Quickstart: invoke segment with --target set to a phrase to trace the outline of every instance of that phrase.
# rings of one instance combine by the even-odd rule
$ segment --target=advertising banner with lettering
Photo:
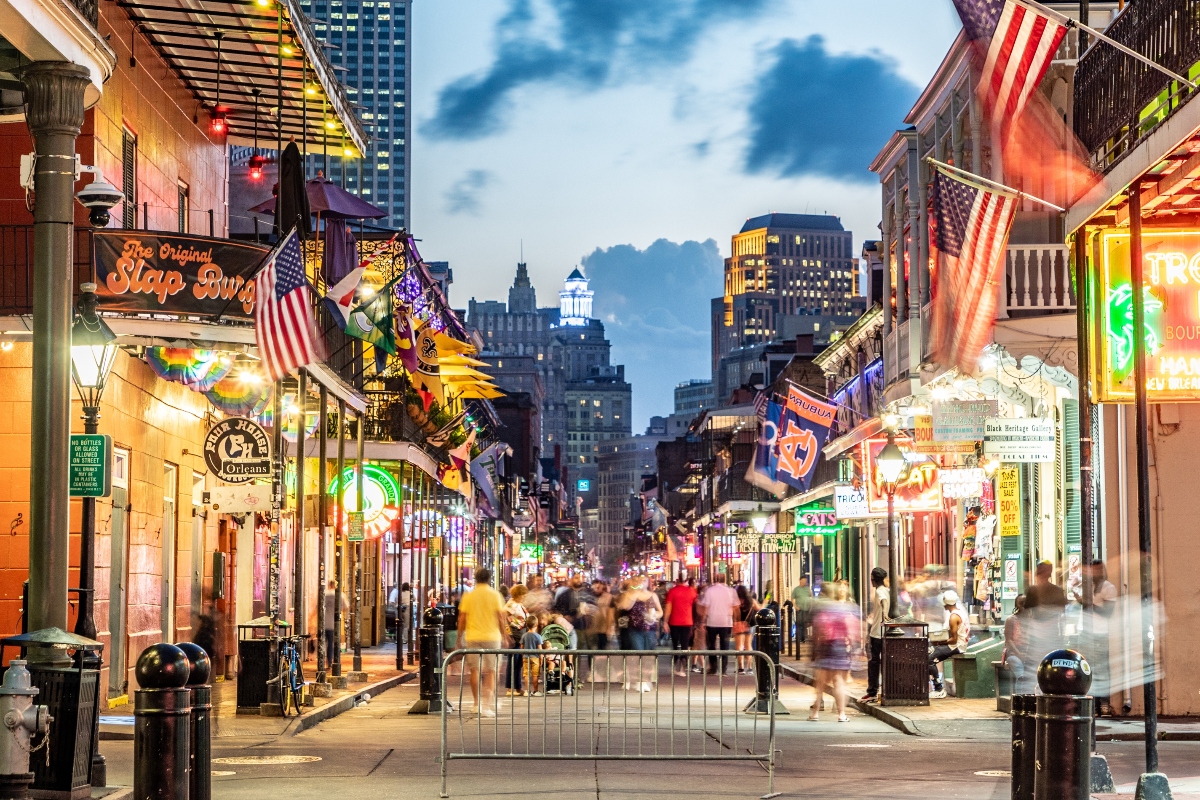
[[[759,422],[759,434],[752,461],[744,477],[747,482],[781,497],[787,493],[788,484],[783,483],[778,477],[779,455],[779,438],[781,430],[781,419],[784,414],[783,406],[771,400],[767,402],[763,415]]]
[[[1002,537],[1013,536],[1020,536],[1021,532],[1020,509],[1020,494],[1019,467],[1003,467],[996,471],[997,489],[997,517],[999,532]]]
[[[911,461],[896,484],[894,502],[896,512],[941,510],[943,501],[937,466],[932,460]],[[887,442],[886,436],[863,441],[863,463],[867,477],[868,502],[871,513],[886,513],[888,499],[882,474],[877,463],[877,457]],[[914,452],[911,440],[897,437],[896,444],[906,454]]]
[[[1142,345],[1146,352],[1146,386],[1150,402],[1200,401],[1200,230],[1142,228],[1145,321]],[[1128,228],[1104,230],[1099,239],[1098,275],[1092,307],[1096,309],[1093,331],[1095,381],[1100,401],[1133,401],[1134,388],[1133,365],[1136,339],[1133,324],[1133,296],[1130,269],[1130,236]]]
[[[818,503],[811,503],[794,510],[795,527],[794,534],[798,536],[814,536],[835,535],[842,527],[838,521],[838,516],[832,507]]]
[[[93,258],[96,275],[98,304],[101,310],[205,316],[219,316],[252,319],[254,310],[254,277],[269,249],[260,245],[192,235],[132,230],[102,230],[93,234]]]
[[[781,418],[777,442],[778,458],[776,477],[791,486],[804,491],[808,489],[815,471],[819,456],[833,424],[836,407],[832,404],[814,398],[792,385]]]
[[[933,403],[933,440],[939,442],[976,442],[982,440],[985,430],[986,418],[998,416],[998,400],[974,400],[972,401],[942,401]]]
[[[914,423],[913,447],[915,452],[925,454],[975,453],[975,443],[971,441],[937,441],[935,434],[935,420],[934,415],[914,415],[913,419]]]
[[[1053,461],[1056,453],[1056,435],[1054,419],[1048,418],[989,418],[986,423],[983,445],[983,454],[1008,462],[1026,462]]]

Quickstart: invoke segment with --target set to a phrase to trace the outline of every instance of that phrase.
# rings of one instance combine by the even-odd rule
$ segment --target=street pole
[[[354,642],[353,671],[362,673],[362,656],[361,652],[362,624],[363,566],[364,542],[359,541],[354,544],[355,574],[355,586],[353,616],[354,620]],[[363,465],[365,437],[365,417],[360,413],[357,420],[356,496],[356,511],[361,515],[363,511],[364,477]]]
[[[400,465],[400,484],[401,490],[399,512],[400,510],[399,524],[393,529],[394,568],[395,618],[396,670],[402,670],[404,666],[403,643],[404,626],[402,612],[402,569],[403,545],[405,536],[404,527],[404,511],[406,503],[411,503],[412,491],[409,482],[411,475],[410,468],[407,462],[402,461]]]
[[[1086,229],[1080,229],[1076,234],[1074,248],[1076,281],[1077,337],[1079,387],[1078,422],[1080,478],[1081,547],[1083,603],[1085,610],[1092,607],[1093,584],[1091,566],[1095,551],[1095,502],[1093,476],[1093,422],[1094,408],[1091,402],[1090,352],[1088,322],[1086,313],[1088,290]],[[1086,16],[1086,0],[1081,4],[1081,15]]]
[[[317,661],[317,683],[327,683],[328,661],[324,637],[327,623],[325,596],[327,582],[326,571],[327,523],[327,490],[328,484],[327,467],[328,399],[326,387],[322,384],[319,391],[318,440],[318,576],[317,634],[319,638]]]
[[[899,600],[898,593],[899,555],[898,551],[899,547],[894,508],[895,483],[886,483],[888,504],[887,509],[888,541],[889,553],[889,602],[888,617],[895,620],[898,616]]]
[[[344,487],[342,481],[345,464],[345,439],[344,435],[345,413],[345,401],[339,397],[337,407],[337,495],[335,499],[335,577],[334,620],[334,655],[332,665],[332,675],[339,678],[342,674],[341,647],[341,638],[344,621],[342,611],[345,550],[345,545],[343,525],[344,509]]]
[[[33,350],[32,361],[29,563],[29,601],[25,609],[28,631],[54,627],[67,629],[70,546],[69,450],[71,386],[70,349],[73,315],[74,175],[75,141],[84,122],[84,92],[90,76],[88,69],[64,62],[35,62],[25,67],[20,75],[26,89],[26,123],[33,138],[36,157],[34,176]],[[70,662],[63,651],[38,648],[28,650],[28,661],[58,665]]]
[[[1136,422],[1136,454],[1141,613],[1142,617],[1143,695],[1145,722],[1145,751],[1146,773],[1140,776],[1136,792],[1138,798],[1171,797],[1165,774],[1160,774],[1157,746],[1157,705],[1155,672],[1151,522],[1151,500],[1149,476],[1148,407],[1146,372],[1143,260],[1140,184],[1136,181],[1129,189],[1130,251],[1133,315]]]
[[[94,619],[95,517],[96,502],[94,497],[81,497],[81,529],[79,579],[79,608],[74,633],[89,639],[96,639],[97,630]],[[84,414],[84,434],[98,434],[99,407],[85,406],[83,410]],[[93,651],[84,651],[84,668],[99,668],[100,657]]]
[[[410,595],[409,608],[406,613],[406,620],[408,652],[407,662],[410,666],[415,664],[415,655],[413,649],[416,620],[416,610],[419,606],[419,585],[417,580],[416,561],[416,551],[418,515],[423,496],[423,483],[424,471],[418,472],[414,465],[412,477],[415,485],[419,477],[421,482],[414,487],[418,495],[410,501],[411,511],[407,539],[408,546]]]
[[[303,636],[306,632],[306,608],[304,587],[305,521],[305,463],[307,387],[307,372],[301,367],[298,376],[297,404],[298,410],[296,453],[296,498],[293,577],[293,634]]]

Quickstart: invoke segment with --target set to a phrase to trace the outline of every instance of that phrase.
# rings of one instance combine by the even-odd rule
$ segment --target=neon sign
[[[400,486],[390,472],[376,465],[366,463],[363,467],[363,497],[364,533],[369,538],[375,538],[390,530],[392,523],[399,515]],[[348,529],[349,522],[347,511],[357,509],[356,471],[355,467],[347,467],[340,476],[335,476],[329,487],[329,493],[337,497],[340,491],[340,505],[343,510],[343,528]]]
[[[815,502],[796,509],[794,513],[795,519],[795,536],[809,536],[834,535],[841,529],[835,509]]]
[[[894,496],[894,508],[896,512],[933,511],[942,509],[942,493],[938,478],[938,466],[927,459],[918,461],[922,456],[913,453],[913,443],[907,439],[896,438],[896,443],[910,461],[906,472],[897,483]],[[867,484],[868,505],[872,513],[886,513],[888,497],[884,489],[885,482],[875,460],[888,441],[883,437],[863,441],[863,463],[867,466],[866,473],[869,477]]]
[[[1151,401],[1200,400],[1200,231],[1143,229],[1145,329],[1140,338],[1147,354],[1147,389]],[[1130,267],[1130,235],[1125,229],[1108,229],[1099,236],[1099,267],[1092,307],[1097,309],[1098,324],[1093,327],[1095,360],[1095,383],[1102,401],[1132,401],[1134,349],[1137,343],[1133,325],[1133,296]]]

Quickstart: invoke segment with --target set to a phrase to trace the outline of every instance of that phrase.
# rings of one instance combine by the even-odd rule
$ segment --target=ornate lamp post
[[[896,619],[899,602],[898,597],[899,545],[894,516],[894,497],[897,483],[906,465],[904,454],[896,444],[894,431],[889,430],[887,443],[877,456],[876,461],[884,481],[884,488],[888,496],[887,516],[889,559],[889,618]]]

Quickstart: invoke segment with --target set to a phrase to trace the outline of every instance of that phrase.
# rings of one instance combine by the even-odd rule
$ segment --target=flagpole
[[[1064,208],[1033,195],[939,161],[931,157],[927,157],[926,161],[934,166],[944,173],[955,173],[947,176],[986,191],[1000,190],[1018,198],[1026,198],[1061,212],[1066,212]],[[988,186],[976,185],[972,181],[977,181]],[[962,180],[964,177],[971,180]]]
[[[1068,27],[1075,27],[1086,32],[1100,41],[1105,42],[1127,55],[1166,75],[1174,80],[1180,81],[1192,89],[1196,89],[1197,85],[1189,80],[1160,65],[1147,57],[1116,41],[1082,22],[1070,18],[1033,0],[1012,0],[1017,4],[1039,13],[1053,18]]]

